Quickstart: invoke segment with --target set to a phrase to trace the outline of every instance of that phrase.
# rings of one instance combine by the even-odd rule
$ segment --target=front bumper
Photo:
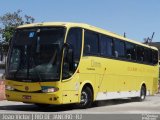
[[[56,104],[54,105],[62,104],[62,100],[60,96],[59,98],[60,94],[59,92],[51,93],[31,93],[27,92],[11,91],[7,90],[5,91],[6,97],[6,99],[9,101],[16,101],[30,103],[34,103],[49,104]]]

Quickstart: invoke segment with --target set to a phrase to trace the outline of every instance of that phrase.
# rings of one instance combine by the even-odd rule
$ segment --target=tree
[[[21,10],[17,10],[16,12],[11,13],[9,12],[7,13],[2,16],[0,16],[0,23],[1,23],[3,27],[1,28],[0,29],[0,33],[2,36],[2,40],[3,38],[4,42],[7,42],[7,44],[13,35],[15,28],[20,25],[25,24],[33,23],[35,19],[32,17],[27,15],[26,14],[23,18],[20,13],[22,12]]]
[[[8,48],[9,42],[12,37],[17,26],[25,24],[33,23],[36,20],[31,16],[26,15],[22,16],[21,14],[22,10],[18,10],[15,12],[11,13],[9,12],[1,16],[0,17],[0,25],[3,27],[0,27],[0,39],[1,39],[0,41],[1,47],[4,52],[8,51]]]

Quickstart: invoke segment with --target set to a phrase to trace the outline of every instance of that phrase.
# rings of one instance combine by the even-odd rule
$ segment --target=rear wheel
[[[84,89],[83,87],[81,94],[80,103],[78,105],[79,108],[83,108],[82,109],[91,107],[93,102],[93,95],[92,91],[89,87],[85,87]]]
[[[140,98],[139,96],[139,101],[141,101],[145,100],[146,94],[146,89],[143,85],[141,88]]]
[[[141,87],[140,96],[139,97],[133,98],[132,99],[132,100],[137,101],[144,101],[146,97],[146,87],[144,86]]]

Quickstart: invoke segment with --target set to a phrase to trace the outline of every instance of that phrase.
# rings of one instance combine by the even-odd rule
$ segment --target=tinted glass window
[[[94,55],[98,54],[98,37],[99,39],[98,34],[95,33],[87,30],[85,31],[84,44],[84,55]]]
[[[126,42],[126,55],[127,59],[132,60],[136,60],[136,52],[135,45],[131,43]]]
[[[38,27],[34,28],[31,28],[17,29],[13,40],[11,44],[11,48],[9,52],[8,63],[8,67],[6,76],[8,80],[9,79],[23,81],[23,80],[38,81],[42,80],[43,81],[48,81],[59,80],[60,55],[61,49],[64,41],[65,29],[61,27],[44,27],[36,28]]]
[[[158,62],[158,51],[154,50],[152,52],[152,56],[153,62],[152,60],[153,64],[157,64]]]
[[[81,53],[82,37],[82,29],[78,28],[71,28],[69,31],[68,35],[67,36],[67,41],[66,41],[69,45],[69,49],[67,50],[65,50],[64,55],[63,72],[63,79],[64,79],[68,78],[72,76],[76,70],[79,64]]]
[[[144,48],[140,46],[137,46],[137,61],[142,62],[144,61]]]
[[[104,56],[112,56],[112,38],[110,38],[106,36],[102,35],[101,38],[100,43],[100,47],[101,55]]]
[[[115,50],[114,51],[115,57],[121,58],[125,58],[125,45],[123,41],[119,40],[114,40],[114,44]]]
[[[74,52],[74,60],[79,60],[80,58],[81,51],[82,37],[82,30],[79,28],[71,28],[68,34],[67,40],[67,44],[68,42],[71,46]]]
[[[152,62],[152,56],[151,58],[152,54],[152,50],[148,49],[150,48],[145,48],[144,51],[144,62],[149,63],[151,64]]]

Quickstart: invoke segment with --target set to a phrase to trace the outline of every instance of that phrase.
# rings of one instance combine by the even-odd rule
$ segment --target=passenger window
[[[84,42],[84,55],[97,55],[99,53],[98,50],[98,38],[99,40],[98,34],[95,33],[87,30],[85,31]]]
[[[154,50],[152,52],[152,57],[153,61],[152,62],[154,65],[158,63],[158,51]]]
[[[115,49],[114,50],[114,54],[116,58],[125,58],[125,45],[123,41],[119,40],[114,40],[114,45]]]
[[[131,43],[126,42],[126,58],[130,60],[136,60],[136,52],[135,45]]]
[[[137,61],[142,62],[144,61],[144,48],[140,46],[137,46]]]
[[[112,38],[107,37],[107,36],[102,35],[101,37],[100,44],[100,52],[102,56],[106,56],[110,57],[113,56],[112,51],[112,46],[113,42],[112,44]]]
[[[151,58],[152,54],[152,50],[148,49],[150,48],[145,48],[144,51],[144,62],[151,64],[152,64],[152,56]]]

